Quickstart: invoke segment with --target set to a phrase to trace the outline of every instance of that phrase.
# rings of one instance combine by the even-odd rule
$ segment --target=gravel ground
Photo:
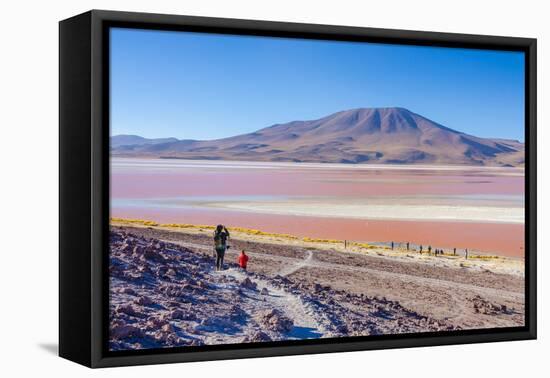
[[[111,307],[111,331],[110,344],[112,350],[273,341],[278,340],[437,331],[449,331],[457,329],[521,326],[524,321],[523,279],[517,276],[459,268],[438,267],[420,263],[408,262],[344,252],[231,239],[231,247],[226,255],[226,270],[218,272],[213,271],[212,241],[210,236],[142,227],[113,227],[111,235]],[[248,272],[241,271],[234,263],[241,248],[250,255]]]

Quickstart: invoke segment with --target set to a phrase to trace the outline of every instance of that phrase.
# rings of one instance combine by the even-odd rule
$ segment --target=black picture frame
[[[59,83],[60,170],[59,279],[59,356],[90,367],[101,367],[288,355],[504,341],[536,339],[536,60],[536,39],[336,26],[168,15],[94,10],[59,22]],[[163,30],[177,30],[212,33],[386,43],[518,51],[525,52],[525,136],[526,158],[525,183],[525,279],[526,319],[523,327],[399,335],[390,335],[232,345],[208,346],[120,352],[108,352],[107,344],[109,200],[109,28],[113,26]]]

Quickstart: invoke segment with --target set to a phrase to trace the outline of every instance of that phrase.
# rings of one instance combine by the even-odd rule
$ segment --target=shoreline
[[[450,205],[429,205],[418,203],[408,204],[394,203],[389,205],[375,199],[373,204],[337,202],[291,201],[254,202],[250,201],[218,202],[214,201],[201,203],[204,207],[224,210],[235,211],[266,215],[303,216],[330,218],[355,219],[367,221],[406,221],[484,223],[509,224],[524,224],[524,209],[520,207],[511,208],[494,206],[481,207]],[[394,217],[390,214],[400,214]]]
[[[501,274],[508,274],[524,277],[524,258],[498,255],[470,249],[467,260],[460,252],[453,256],[453,250],[445,249],[442,255],[435,256],[432,248],[432,253],[428,253],[425,247],[422,254],[417,250],[415,245],[411,245],[407,251],[403,243],[395,243],[394,249],[382,243],[371,243],[339,240],[304,237],[280,233],[273,233],[241,227],[228,227],[233,239],[238,240],[280,245],[286,245],[308,249],[328,250],[351,254],[358,254],[392,260],[406,261],[441,267],[446,267],[460,269],[467,269],[475,271],[488,271]],[[110,220],[111,226],[127,226],[156,229],[179,232],[183,234],[210,235],[216,226],[211,225],[168,223],[162,223],[150,220],[118,218],[113,216]]]
[[[153,161],[165,163],[185,163],[211,165],[240,165],[259,168],[272,166],[274,168],[280,167],[286,169],[290,167],[301,168],[317,168],[321,169],[328,168],[348,169],[352,170],[357,169],[379,169],[402,170],[437,170],[460,171],[483,170],[511,172],[516,171],[520,172],[524,175],[525,167],[521,166],[476,165],[430,164],[393,164],[387,163],[383,164],[369,163],[357,163],[353,164],[343,163],[301,162],[297,162],[289,161],[285,162],[275,161],[264,161],[217,159],[199,159],[179,157],[169,157],[145,155],[131,155],[117,154],[110,156],[111,161],[118,160],[118,162],[131,161]]]
[[[228,225],[248,228],[252,223],[255,229],[268,230],[273,233],[290,234],[300,237],[368,242],[379,244],[393,241],[433,247],[448,250],[455,248],[459,251],[466,249],[473,252],[479,252],[519,258],[524,258],[524,225],[470,222],[452,222],[384,220],[370,220],[300,216],[267,215],[218,209],[188,208],[183,209],[133,208],[112,208],[112,216],[120,218],[153,220],[164,224],[181,223],[182,219],[193,219],[190,223],[206,225],[218,224],[221,218]]]

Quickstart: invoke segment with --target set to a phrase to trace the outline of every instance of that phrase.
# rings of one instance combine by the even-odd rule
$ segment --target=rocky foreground
[[[275,341],[280,340],[439,331],[459,328],[446,321],[424,316],[404,307],[397,302],[384,298],[335,289],[330,286],[285,276],[241,271],[235,264],[226,263],[226,270],[219,272],[214,271],[214,259],[210,253],[129,232],[122,228],[113,228],[110,235],[110,350],[119,350]],[[491,311],[483,307],[483,303],[479,301],[480,311]]]

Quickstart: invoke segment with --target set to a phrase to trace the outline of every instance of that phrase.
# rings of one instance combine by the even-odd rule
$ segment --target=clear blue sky
[[[322,41],[124,29],[116,28],[111,31],[111,134],[135,134],[147,137],[176,137],[182,139],[212,139],[249,132],[278,123],[319,118],[338,111],[362,107],[403,107],[453,129],[484,137],[498,137],[524,140],[524,58],[522,53],[426,47]]]

